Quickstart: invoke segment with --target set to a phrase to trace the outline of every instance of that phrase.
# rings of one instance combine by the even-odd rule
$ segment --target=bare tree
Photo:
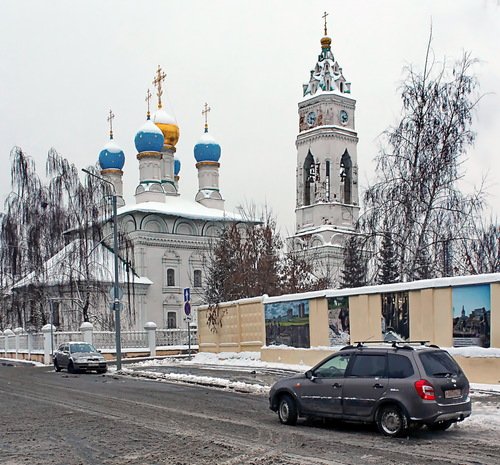
[[[398,276],[401,281],[449,275],[451,270],[441,258],[451,252],[463,230],[469,228],[470,220],[482,206],[481,194],[465,195],[457,188],[457,182],[463,175],[462,165],[467,148],[473,143],[475,135],[471,128],[473,111],[480,98],[476,94],[478,83],[472,69],[475,62],[467,52],[451,69],[445,64],[439,65],[431,59],[430,38],[422,73],[412,67],[406,68],[406,77],[402,85],[401,96],[403,102],[401,119],[398,125],[387,130],[384,135],[385,142],[377,158],[377,181],[368,188],[364,196],[365,210],[359,221],[360,229],[371,239],[370,248],[378,258],[382,239],[390,232],[398,265]]]
[[[110,280],[95,280],[95,248],[98,243],[106,244],[109,226],[104,219],[109,217],[109,208],[102,201],[110,193],[107,185],[89,176],[82,185],[77,168],[52,149],[48,154],[46,172],[47,182],[43,183],[37,173],[32,159],[19,148],[14,148],[11,154],[11,177],[12,191],[5,203],[5,214],[1,217],[0,232],[0,247],[1,281],[8,304],[1,307],[3,324],[38,327],[50,321],[49,299],[64,297],[65,301],[74,303],[73,308],[78,310],[78,320],[98,322],[100,326],[110,329],[113,325],[112,317],[103,304],[103,296]],[[128,269],[132,264],[131,244],[121,235],[122,259]],[[50,261],[51,257],[58,257],[62,264],[58,265]],[[129,301],[128,310],[133,313],[133,303]]]
[[[500,272],[500,227],[495,219],[490,219],[487,225],[482,217],[477,217],[475,221],[471,222],[471,226],[462,238],[454,256],[453,265],[459,274],[470,274],[493,273]]]
[[[271,296],[294,292],[301,292],[315,289],[322,284],[312,274],[312,268],[299,253],[286,254],[284,250],[284,242],[277,229],[276,220],[268,209],[258,216],[254,207],[240,210],[245,222],[226,224],[219,238],[213,243],[206,260],[205,270],[204,299],[210,305],[207,314],[207,322],[214,331],[221,326],[224,313],[219,307],[219,303],[244,298],[260,296],[266,294]],[[260,215],[260,221],[255,220]]]

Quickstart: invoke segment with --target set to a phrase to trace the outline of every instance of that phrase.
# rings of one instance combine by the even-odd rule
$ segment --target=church
[[[226,223],[239,223],[245,220],[238,214],[225,210],[224,201],[219,185],[221,147],[209,133],[208,124],[208,113],[210,109],[206,103],[202,113],[205,117],[204,131],[194,147],[194,160],[198,175],[198,191],[194,199],[187,199],[180,196],[181,164],[175,153],[181,131],[174,117],[162,107],[164,74],[159,66],[153,83],[157,91],[157,109],[151,116],[149,108],[151,93],[147,93],[148,110],[146,120],[135,136],[139,174],[139,183],[135,189],[135,204],[125,205],[123,197],[123,170],[125,159],[124,153],[113,140],[112,125],[113,116],[110,111],[110,140],[99,154],[100,174],[115,186],[119,206],[117,215],[120,228],[127,233],[133,244],[135,272],[141,277],[147,277],[151,283],[147,288],[135,288],[136,326],[141,329],[147,321],[154,321],[159,327],[168,328],[185,327],[187,323],[184,308],[184,289],[189,287],[191,304],[197,305],[203,302],[202,288],[206,255]]]
[[[98,162],[101,177],[114,186],[117,202],[117,227],[126,234],[133,247],[133,280],[124,272],[124,261],[119,271],[121,289],[129,295],[121,301],[125,306],[122,319],[123,329],[142,329],[147,322],[153,321],[161,328],[185,328],[189,320],[184,313],[184,289],[189,288],[193,307],[204,303],[203,294],[207,255],[226,224],[243,224],[248,221],[239,214],[226,210],[219,182],[221,147],[209,133],[208,118],[209,107],[206,103],[202,113],[205,118],[204,130],[193,148],[194,163],[198,173],[198,190],[193,200],[181,195],[181,162],[176,156],[176,148],[180,135],[180,129],[174,116],[163,107],[165,74],[159,66],[153,81],[156,91],[156,110],[150,111],[152,93],[146,92],[147,110],[145,121],[134,136],[139,182],[135,189],[135,203],[125,204],[123,193],[124,153],[113,138],[113,112],[109,113],[110,139],[100,152]],[[343,264],[343,252],[346,239],[354,234],[359,211],[357,176],[357,134],[355,130],[355,102],[351,94],[351,87],[332,51],[327,31],[325,14],[324,36],[320,41],[321,49],[307,82],[303,87],[303,100],[298,104],[299,132],[296,140],[297,154],[296,179],[296,232],[288,241],[291,252],[301,251],[313,264],[317,277],[328,277],[332,283],[338,282],[338,276]],[[101,271],[96,271],[95,281],[112,285],[113,253],[99,243],[93,253]],[[71,260],[64,249],[49,261],[55,283]],[[108,295],[96,305],[96,310],[110,315],[109,302],[114,297]],[[69,313],[72,303],[60,299],[58,314]],[[14,286],[20,288],[30,284],[28,279]],[[129,156],[126,169],[133,169]],[[72,242],[67,250],[77,246]],[[195,314],[192,323],[197,324]]]
[[[320,41],[321,49],[308,80],[303,86],[303,100],[298,104],[299,124],[299,132],[296,140],[297,154],[296,181],[296,232],[289,240],[292,251],[303,251],[308,259],[314,264],[314,272],[318,277],[325,278],[333,285],[339,282],[340,272],[343,265],[343,252],[346,239],[355,234],[355,227],[359,214],[357,150],[358,139],[355,127],[355,108],[356,102],[351,95],[351,83],[346,80],[341,66],[335,58],[331,48],[331,39],[327,33],[326,14],[325,12],[324,36]]]

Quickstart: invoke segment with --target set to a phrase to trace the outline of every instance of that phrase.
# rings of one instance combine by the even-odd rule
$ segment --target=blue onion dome
[[[145,123],[139,130],[136,135],[134,140],[136,148],[139,153],[144,152],[160,152],[163,147],[164,141],[164,137],[162,132],[152,121],[148,119]]]
[[[179,175],[181,168],[181,164],[180,160],[176,157],[174,157],[174,175],[177,176]]]
[[[194,155],[197,162],[218,162],[220,158],[221,152],[221,147],[215,140],[207,131],[206,128],[205,132],[197,143],[194,148]]]
[[[99,155],[99,163],[102,170],[109,169],[116,169],[120,170],[124,167],[125,157],[123,150],[111,139],[104,147],[101,151]]]

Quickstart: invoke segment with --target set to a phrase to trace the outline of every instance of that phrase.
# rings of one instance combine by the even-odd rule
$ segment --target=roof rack
[[[431,341],[419,340],[389,341],[381,340],[379,341],[354,341],[355,346],[350,346],[353,347],[360,348],[365,346],[369,344],[391,344],[395,348],[409,348],[413,349],[412,344],[415,345],[439,348],[437,345],[428,343]]]

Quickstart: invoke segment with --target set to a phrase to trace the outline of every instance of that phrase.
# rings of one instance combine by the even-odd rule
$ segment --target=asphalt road
[[[220,465],[255,465],[424,464],[500,464],[500,444],[498,430],[455,428],[443,433],[431,433],[424,429],[404,439],[389,439],[381,436],[373,428],[356,425],[315,423],[289,427],[280,425],[275,414],[268,409],[266,396],[237,393],[197,386],[143,380],[135,378],[89,374],[68,375],[64,372],[56,373],[48,368],[14,367],[0,366],[0,465],[32,464],[89,465],[119,464]]]

